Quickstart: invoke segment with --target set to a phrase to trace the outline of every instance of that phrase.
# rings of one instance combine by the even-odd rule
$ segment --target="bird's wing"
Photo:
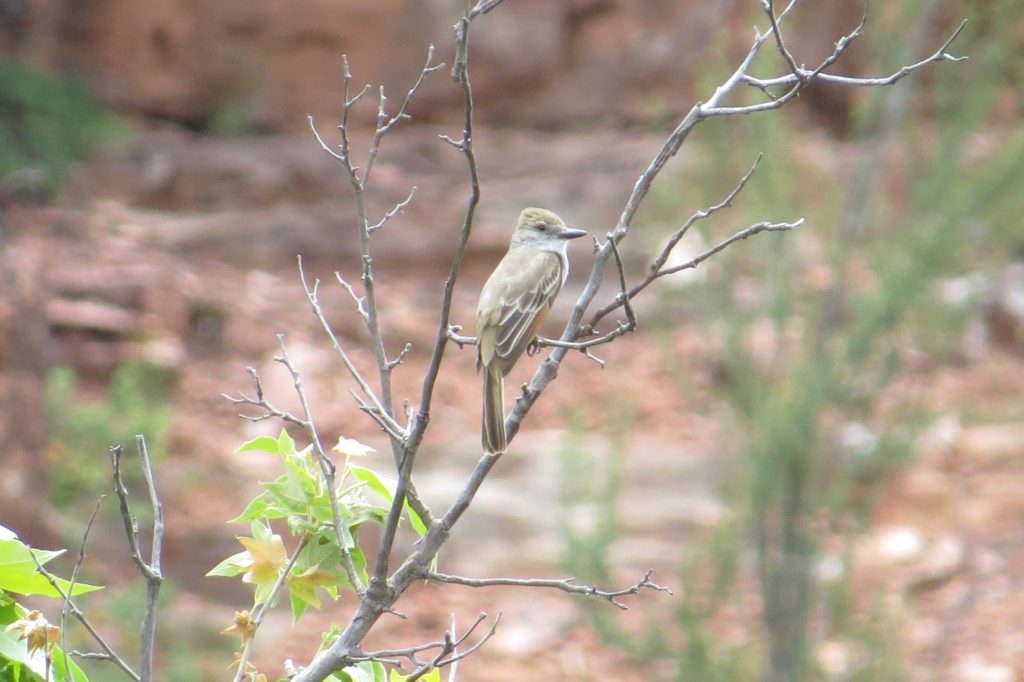
[[[551,306],[563,283],[562,261],[556,254],[549,252],[539,252],[529,259],[521,271],[516,273],[511,280],[512,285],[505,290],[495,332],[495,355],[501,358],[503,373],[507,374],[536,335],[550,312]]]

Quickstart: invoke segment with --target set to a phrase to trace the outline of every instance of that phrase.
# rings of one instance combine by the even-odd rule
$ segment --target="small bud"
[[[222,635],[240,635],[243,645],[247,643],[252,638],[255,633],[257,626],[248,610],[235,612],[233,625],[221,631]]]

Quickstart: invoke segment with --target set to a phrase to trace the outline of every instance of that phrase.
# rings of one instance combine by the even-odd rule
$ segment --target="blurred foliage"
[[[168,402],[171,388],[169,375],[164,369],[142,362],[129,362],[114,371],[104,395],[98,399],[88,400],[80,391],[75,371],[66,367],[58,367],[48,371],[46,383],[47,418],[52,435],[47,454],[54,465],[48,468],[50,501],[58,508],[73,508],[79,504],[93,504],[100,494],[109,492],[111,476],[109,454],[111,446],[121,444],[129,451],[134,451],[136,434],[144,435],[155,463],[163,458],[171,414]],[[135,467],[127,467],[124,473],[127,482],[139,480],[141,475]]]
[[[1018,2],[1002,0],[986,10],[994,15],[968,25],[990,27],[989,33],[966,33],[955,48],[970,61],[937,66],[894,87],[866,92],[855,111],[857,134],[851,146],[795,129],[793,112],[707,122],[697,137],[696,169],[683,184],[667,178],[654,190],[642,239],[650,249],[685,216],[726,196],[762,148],[767,159],[729,212],[700,226],[707,245],[752,222],[808,217],[799,233],[761,237],[710,262],[707,282],[685,281],[664,289],[656,325],[700,318],[703,329],[720,331],[724,348],[715,368],[719,392],[735,414],[735,432],[743,443],[720,487],[734,515],[680,559],[681,594],[673,631],[653,623],[639,636],[596,608],[588,611],[599,633],[647,663],[671,663],[671,679],[792,681],[808,679],[903,680],[896,615],[887,612],[879,595],[875,608],[863,608],[868,595],[851,593],[852,548],[891,472],[912,456],[914,437],[928,414],[913,394],[897,394],[882,402],[883,391],[908,373],[907,357],[915,354],[931,363],[961,359],[961,343],[976,300],[954,303],[944,300],[937,285],[946,277],[997,271],[1024,243],[1019,224],[1024,195],[1013,189],[1024,183],[1024,131],[995,128],[1000,95],[1005,95],[1007,69],[1018,82],[1024,70],[998,29],[1022,14]],[[872,27],[865,36],[878,58],[871,70],[883,73],[931,49],[930,30],[903,28],[931,21],[925,3],[903,0],[900,21]],[[581,536],[566,529],[570,572],[588,580],[609,578],[615,510],[606,497],[594,532]],[[716,634],[716,618],[737,607],[755,589],[763,619],[739,641],[723,642]],[[587,496],[614,492],[616,473],[584,489],[571,445],[567,453],[567,510]],[[816,652],[828,640],[856,653],[843,674],[827,670]],[[819,575],[823,562],[837,567],[831,577]],[[719,83],[721,72],[709,68],[709,83]]]
[[[261,125],[257,119],[258,109],[253,93],[244,89],[227,87],[204,123],[205,131],[216,137],[229,138],[236,138],[268,133],[272,132],[265,125]]]
[[[6,186],[6,191],[15,191],[15,185],[31,192],[47,195],[56,191],[66,179],[74,162],[85,158],[98,144],[119,132],[120,128],[113,116],[99,104],[82,84],[73,79],[46,74],[17,59],[0,59],[0,187]]]

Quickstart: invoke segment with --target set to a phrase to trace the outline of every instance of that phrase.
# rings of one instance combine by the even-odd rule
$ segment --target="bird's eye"
[[[540,223],[536,225],[535,224],[535,228],[540,231],[546,231],[548,226],[544,223]]]

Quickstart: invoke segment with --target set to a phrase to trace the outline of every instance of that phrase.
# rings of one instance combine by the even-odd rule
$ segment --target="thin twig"
[[[493,637],[501,618],[502,613],[499,613],[486,634],[472,646],[461,653],[456,653],[457,647],[468,637],[468,633],[458,640],[453,641],[450,633],[446,638],[446,642],[450,642],[450,646],[446,646],[434,660],[422,667],[407,678],[407,682],[418,680],[432,669],[439,668],[454,664],[476,652]],[[482,613],[473,628],[486,617],[486,613]]]
[[[805,78],[797,65],[793,56],[785,45],[783,39],[774,10],[774,0],[762,0],[762,7],[769,19],[771,27],[771,32],[774,37],[777,48],[792,73],[797,76],[798,80],[802,82]]]
[[[413,186],[406,199],[399,202],[382,217],[378,222],[368,226],[368,232],[372,234],[381,228],[395,216],[409,206],[415,194],[417,187]]]
[[[717,204],[697,211],[680,226],[670,237],[658,255],[651,263],[648,268],[648,274],[643,280],[627,292],[626,299],[631,299],[643,290],[655,277],[671,256],[675,248],[696,222],[706,219],[723,209],[731,207],[734,200],[746,186],[758,167],[763,157],[763,153],[759,153],[748,171],[733,188],[724,199]],[[617,298],[596,311],[581,329],[581,335],[588,335],[605,316],[622,305],[621,299]]]
[[[374,409],[373,415],[384,430],[391,436],[400,440],[406,438],[405,429],[395,421],[390,411],[376,394],[348,356],[327,319],[319,301],[319,280],[314,280],[312,286],[308,283],[300,256],[298,260],[300,279],[313,312],[331,341],[332,346],[344,365]],[[358,304],[360,313],[369,326],[369,308],[367,304],[369,294],[361,298],[356,296],[351,287],[346,287]],[[339,281],[344,281],[338,276]]]
[[[457,650],[487,617],[487,613],[480,613],[475,621],[461,636],[457,635],[453,614],[451,618],[450,626],[441,641],[401,649],[385,650],[357,654],[352,656],[353,661],[373,661],[390,662],[400,666],[399,658],[405,658],[418,667],[405,679],[410,682],[420,679],[432,670],[448,666],[455,666],[458,662],[481,648],[495,633],[502,614],[498,614],[488,630],[473,646],[461,652]],[[438,649],[429,661],[421,661],[416,654]]]
[[[605,601],[622,610],[628,610],[628,606],[617,600],[618,597],[635,595],[645,588],[666,593],[673,594],[670,588],[656,584],[651,579],[654,570],[650,568],[640,580],[626,588],[618,590],[603,590],[595,585],[585,585],[576,583],[574,578],[554,579],[527,579],[497,578],[475,579],[429,571],[425,571],[421,577],[425,580],[461,585],[476,588],[498,586],[509,586],[539,588],[550,588],[573,594],[583,595]]]
[[[68,584],[67,595],[64,599],[61,611],[60,625],[61,649],[67,656],[68,652],[66,644],[66,629],[67,617],[70,608],[69,604],[71,595],[73,595],[80,571],[85,559],[87,541],[92,527],[104,499],[106,495],[100,495],[86,525],[79,547],[77,558]],[[66,662],[65,667],[66,676],[68,680],[72,679],[71,667]]]
[[[856,77],[826,73],[818,73],[814,78],[819,81],[838,85],[858,87],[876,87],[892,85],[930,64],[946,61],[957,62],[969,59],[965,56],[955,56],[947,50],[967,25],[967,20],[963,20],[944,43],[934,53],[915,63],[904,66],[887,76],[875,77]],[[791,85],[798,79],[796,75],[790,74],[773,78],[762,79],[745,74],[743,78],[744,83],[760,89]],[[801,75],[808,78],[812,73],[804,69],[798,69]]]
[[[762,232],[771,232],[786,231],[798,228],[804,223],[804,218],[789,222],[776,222],[762,221],[737,232],[728,238],[720,242],[689,261],[669,268],[664,268],[657,273],[656,278],[675,273],[687,269],[693,269],[716,254],[720,252],[732,244]]]
[[[365,300],[357,294],[354,289],[342,276],[339,272],[335,272],[335,276],[340,285],[344,288],[353,300],[356,305],[357,310],[364,322],[368,319],[367,313],[363,304]],[[300,255],[299,260],[300,274],[302,266]],[[314,284],[314,292],[316,286]]]

